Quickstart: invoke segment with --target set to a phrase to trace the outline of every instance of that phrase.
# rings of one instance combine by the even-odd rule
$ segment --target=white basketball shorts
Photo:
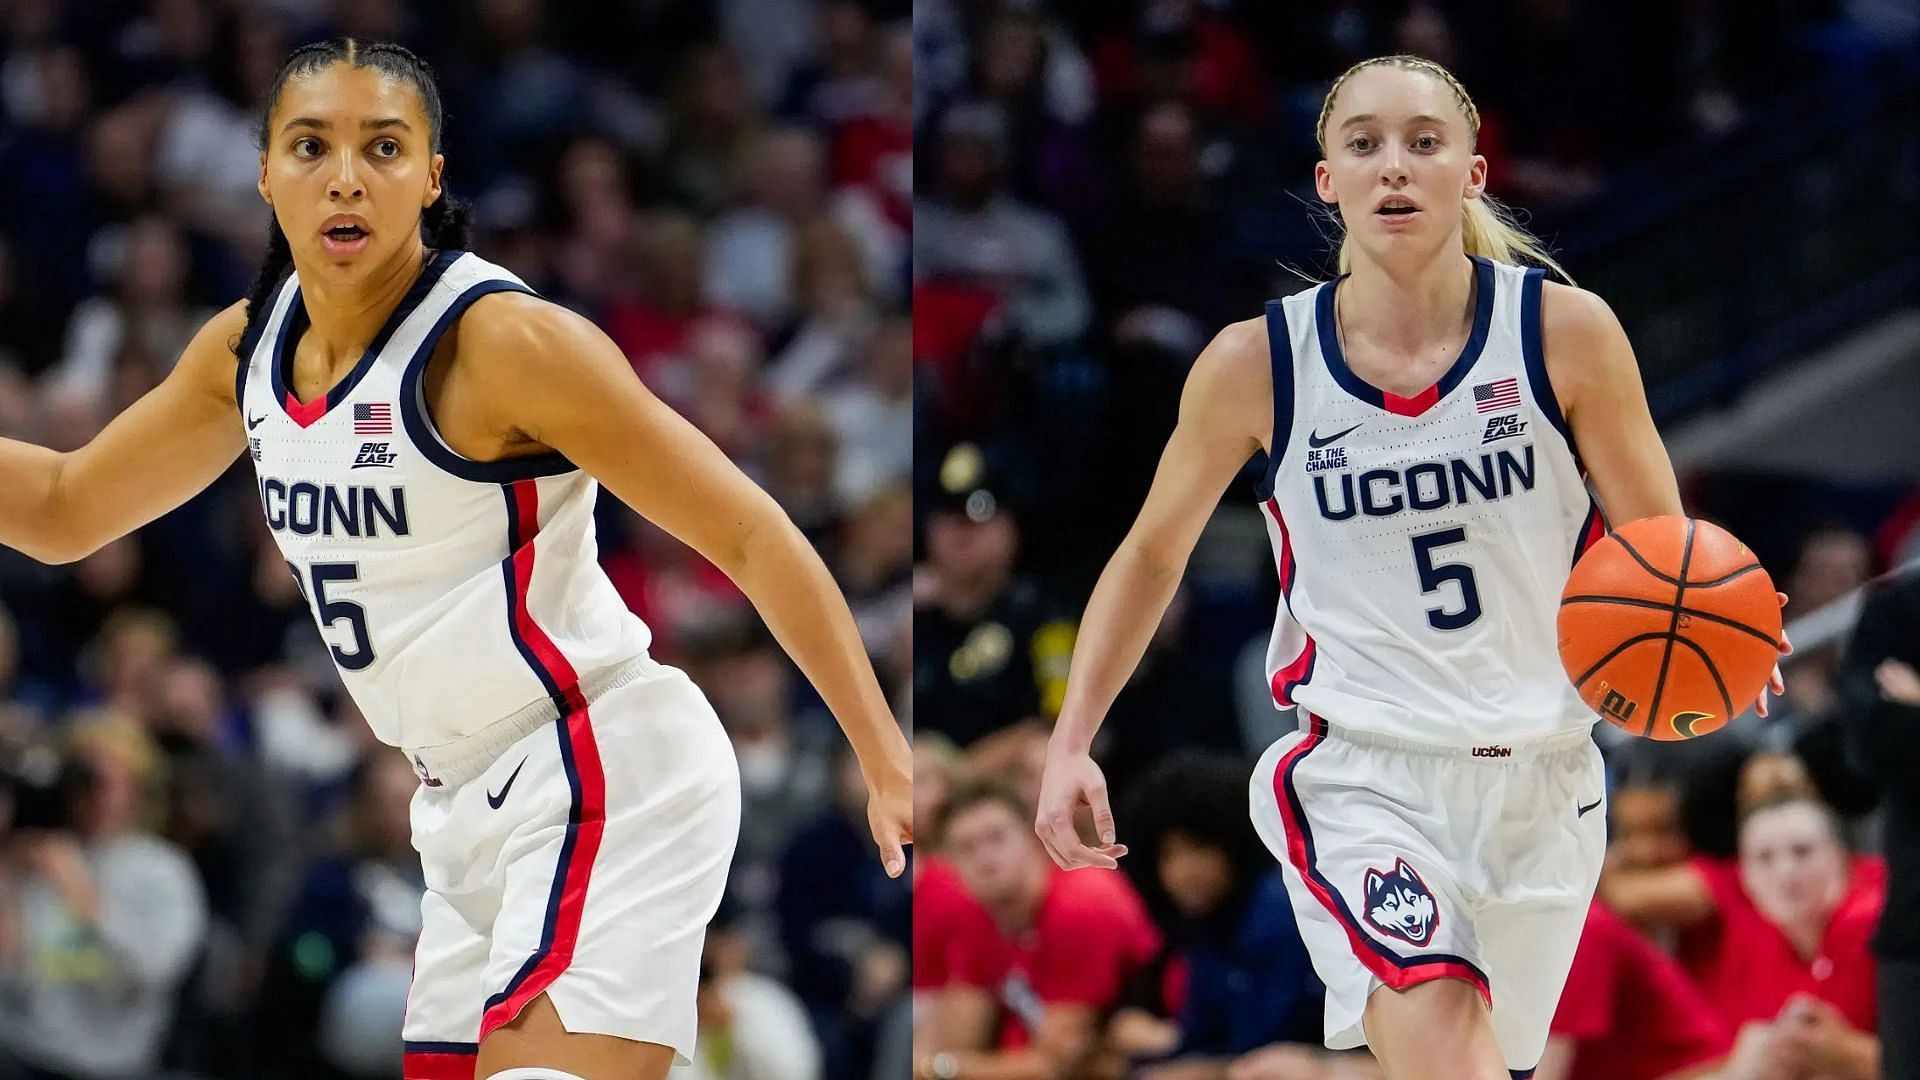
[[[1515,1077],[1526,1077],[1537,1066],[1595,888],[1605,848],[1604,765],[1589,731],[1580,730],[1520,744],[1447,748],[1341,729],[1303,711],[1307,727],[1276,740],[1257,764],[1250,785],[1251,816],[1263,840],[1280,861],[1296,919],[1316,971],[1326,986],[1325,1041],[1330,1049],[1348,1049],[1366,1043],[1362,1020],[1368,997],[1381,986],[1399,990],[1440,977],[1472,983],[1487,1001],[1500,1048]]]
[[[420,787],[412,803],[413,838],[424,865],[423,925],[403,1029],[407,1080],[471,1080],[479,1041],[545,992],[568,1032],[604,1034],[670,1046],[684,1065],[695,1047],[695,1000],[706,927],[721,900],[740,825],[740,783],[731,743],[703,693],[680,670],[644,659],[647,670],[556,722],[544,724],[499,755],[478,777],[457,786]]]

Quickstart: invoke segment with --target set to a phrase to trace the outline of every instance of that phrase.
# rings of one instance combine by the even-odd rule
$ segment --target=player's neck
[[[1340,285],[1338,293],[1340,328],[1347,341],[1364,341],[1370,347],[1399,355],[1415,354],[1432,347],[1436,340],[1452,340],[1464,321],[1471,322],[1474,279],[1473,264],[1463,256],[1450,255],[1415,266],[1372,263],[1356,257],[1352,274]]]
[[[331,367],[356,363],[412,287],[425,265],[425,246],[417,244],[370,268],[368,273],[349,279],[334,278],[324,273],[300,274],[300,293],[310,322],[301,342],[306,348],[319,350]]]

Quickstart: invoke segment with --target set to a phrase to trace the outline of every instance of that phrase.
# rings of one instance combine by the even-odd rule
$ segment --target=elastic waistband
[[[1592,744],[1591,728],[1578,728],[1520,741],[1466,745],[1457,745],[1430,743],[1337,725],[1316,714],[1304,713],[1308,732],[1356,744],[1390,749],[1400,752],[1440,757],[1488,760],[1511,760],[1555,755]]]
[[[541,698],[467,736],[432,747],[402,747],[426,786],[455,788],[480,775],[502,753],[528,735],[561,718],[561,711],[551,698]],[[665,669],[663,665],[644,654],[626,663],[614,665],[581,679],[579,691],[588,706],[612,690]]]

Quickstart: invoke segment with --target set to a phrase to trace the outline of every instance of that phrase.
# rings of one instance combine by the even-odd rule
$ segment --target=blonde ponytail
[[[1483,192],[1478,199],[1463,199],[1462,236],[1466,254],[1511,264],[1526,262],[1545,267],[1570,284],[1573,279],[1547,251],[1544,244],[1517,223],[1508,209]],[[1460,82],[1443,67],[1425,58],[1403,54],[1366,59],[1352,66],[1335,80],[1324,100],[1315,132],[1322,156],[1327,156],[1326,128],[1340,90],[1349,77],[1368,67],[1386,65],[1425,73],[1441,80],[1451,91],[1469,126],[1469,151],[1477,139],[1481,120],[1476,107]],[[1338,244],[1337,265],[1341,274],[1349,272],[1351,257],[1344,231]]]

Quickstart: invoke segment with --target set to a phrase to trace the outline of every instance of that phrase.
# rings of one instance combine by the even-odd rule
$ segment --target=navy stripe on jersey
[[[1579,468],[1580,458],[1571,433],[1558,403],[1545,367],[1542,329],[1543,295],[1545,270],[1531,267],[1525,273],[1522,286],[1520,311],[1522,354],[1529,385],[1539,412],[1563,438]]]
[[[1290,336],[1283,301],[1276,298],[1266,303],[1266,323],[1273,388],[1274,418],[1267,466],[1257,490],[1258,498],[1263,502],[1272,496],[1276,477],[1288,445],[1293,417],[1293,391],[1294,367]]]
[[[420,273],[401,302],[388,317],[355,366],[342,380],[327,392],[323,412],[334,409],[369,371],[394,334],[426,297],[442,275],[464,252],[450,249],[437,252]],[[291,396],[290,387],[294,342],[310,320],[303,299],[296,284],[292,299],[281,327],[270,362],[271,380],[277,408],[284,408]]]
[[[424,400],[424,375],[435,346],[452,322],[481,297],[506,290],[538,296],[529,288],[506,279],[492,279],[473,284],[452,303],[428,331],[402,373],[399,395],[403,424],[411,441],[430,462],[458,478],[480,483],[501,484],[576,471],[576,466],[558,451],[484,462],[474,461],[457,454],[442,442],[431,422]]]
[[[524,522],[513,487],[503,485],[500,490],[505,502],[508,531],[508,550],[501,564],[505,588],[507,626],[509,635],[517,650],[537,676],[563,718],[570,710],[563,689],[552,671],[541,661],[521,631],[517,616],[525,599],[519,596],[515,562],[515,554],[533,538],[538,522]]]
[[[269,293],[264,303],[267,310],[255,321],[244,329],[236,350],[236,405],[243,414],[245,410],[245,390],[260,338],[270,321],[271,312],[275,307],[289,279],[284,277]]]
[[[1344,275],[1320,287],[1315,299],[1317,331],[1322,354],[1330,375],[1349,394],[1378,408],[1403,415],[1417,415],[1443,398],[1468,375],[1483,351],[1489,335],[1494,307],[1497,275],[1493,261],[1479,256],[1469,256],[1476,268],[1476,308],[1472,330],[1459,355],[1439,381],[1411,398],[1389,395],[1363,380],[1349,368],[1339,344],[1335,311],[1335,292],[1340,282],[1350,275]]]

